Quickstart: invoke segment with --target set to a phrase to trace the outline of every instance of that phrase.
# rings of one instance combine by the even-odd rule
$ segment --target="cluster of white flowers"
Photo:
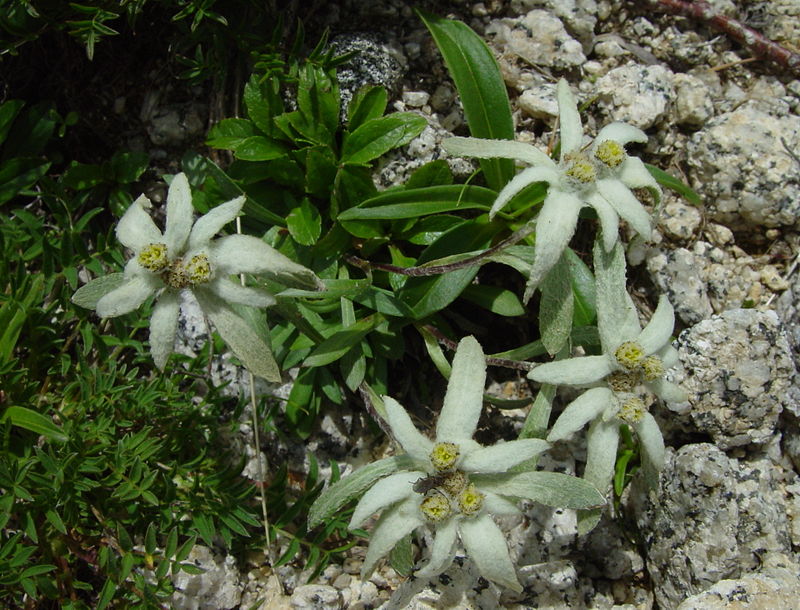
[[[173,352],[182,290],[190,291],[236,355],[242,359],[254,373],[276,381],[277,367],[264,365],[272,360],[266,345],[253,336],[253,332],[230,305],[234,303],[263,309],[275,303],[275,297],[264,289],[244,286],[229,277],[243,273],[261,275],[283,282],[288,278],[296,284],[319,291],[324,287],[312,271],[294,262],[258,238],[236,234],[213,239],[220,230],[240,214],[246,198],[239,197],[215,207],[195,221],[190,188],[187,178],[183,173],[173,176],[167,195],[165,231],[161,233],[148,212],[152,205],[144,194],[135,200],[120,220],[116,229],[117,239],[134,254],[125,266],[123,282],[104,294],[92,305],[100,316],[106,318],[123,315],[136,309],[154,294],[157,298],[150,321],[150,347],[155,364],[163,370],[169,354]],[[82,295],[93,292],[91,282],[77,292],[73,300],[83,305]]]
[[[630,189],[647,187],[660,201],[661,189],[641,160],[626,153],[624,146],[631,142],[647,142],[647,136],[639,129],[623,123],[613,123],[602,128],[592,143],[586,147],[581,122],[575,100],[566,81],[561,79],[557,87],[560,127],[560,156],[558,164],[537,147],[519,142],[470,138],[449,138],[442,145],[450,154],[480,158],[511,158],[533,166],[522,171],[502,189],[491,209],[490,216],[494,216],[507,205],[512,198],[533,183],[544,182],[549,185],[546,198],[536,219],[536,238],[533,262],[524,297],[526,302],[547,273],[557,262],[575,232],[579,211],[586,206],[593,207],[600,221],[605,249],[609,251],[618,240],[619,217],[624,218],[644,239],[649,239],[651,232],[650,215]]]

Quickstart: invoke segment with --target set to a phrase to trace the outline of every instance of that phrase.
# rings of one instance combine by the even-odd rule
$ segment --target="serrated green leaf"
[[[411,113],[395,113],[387,116],[369,120],[351,133],[344,143],[341,159],[342,163],[354,165],[365,165],[389,151],[409,143],[414,138],[420,134],[427,125],[427,121],[421,116]]]
[[[234,150],[245,140],[250,137],[257,135],[255,124],[249,120],[238,118],[228,118],[222,120],[209,129],[206,145],[216,148]]]
[[[367,86],[358,90],[353,97],[348,108],[348,130],[352,132],[369,120],[381,117],[385,111],[388,99],[388,95],[385,88],[378,86]]]
[[[339,509],[353,499],[359,496],[377,480],[395,472],[405,469],[414,467],[415,463],[408,455],[402,455],[382,459],[363,467],[332,484],[321,493],[309,510],[308,517],[309,530],[332,517]]]
[[[95,309],[98,301],[104,296],[113,290],[122,286],[125,282],[125,278],[123,273],[112,273],[92,280],[78,289],[71,299],[74,304],[87,309]]]
[[[299,206],[292,209],[286,218],[287,228],[294,239],[301,245],[308,246],[315,244],[321,233],[322,227],[322,221],[319,212],[315,206],[310,202],[308,198],[304,198]]]
[[[243,96],[249,118],[266,136],[275,137],[276,133],[276,128],[273,122],[274,117],[283,112],[283,104],[278,91],[277,79],[271,79],[263,83],[259,82],[259,76],[254,73],[245,87]]]
[[[462,22],[440,18],[421,11],[416,11],[431,33],[443,57],[460,95],[465,117],[473,137],[493,139],[514,139],[514,128],[510,104],[503,79],[493,54],[481,37]],[[503,159],[487,159],[480,162],[489,186],[498,191],[510,181],[514,174],[513,160]]]
[[[247,138],[238,143],[234,149],[236,158],[245,161],[269,161],[286,155],[286,147],[281,143],[270,139],[265,136],[255,135]]]

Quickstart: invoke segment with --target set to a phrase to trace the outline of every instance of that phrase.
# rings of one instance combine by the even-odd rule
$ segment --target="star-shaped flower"
[[[624,218],[645,240],[651,236],[650,215],[630,189],[648,187],[658,200],[662,191],[640,159],[627,155],[624,146],[630,142],[647,142],[647,136],[639,129],[623,123],[613,123],[602,128],[590,146],[583,146],[583,131],[575,100],[566,81],[561,79],[557,87],[560,127],[560,157],[557,163],[544,152],[531,145],[513,141],[466,138],[449,138],[441,144],[449,154],[482,158],[510,158],[532,165],[515,176],[501,191],[489,212],[491,218],[525,187],[537,182],[546,182],[549,186],[546,198],[536,220],[537,225],[533,264],[524,297],[526,302],[549,270],[555,265],[574,234],[580,209],[585,206],[594,207],[601,224],[605,249],[610,250],[618,238],[619,217]]]
[[[674,324],[674,311],[666,297],[661,297],[650,322],[641,330],[634,305],[624,288],[624,255],[619,244],[608,255],[597,242],[595,248],[595,268],[598,284],[598,327],[602,350],[602,355],[576,357],[539,365],[528,374],[529,378],[540,383],[590,387],[567,406],[556,421],[546,439],[551,443],[567,438],[592,421],[587,438],[587,462],[584,478],[601,490],[605,490],[612,479],[621,423],[630,425],[639,437],[645,474],[651,484],[655,483],[664,461],[664,442],[656,421],[647,409],[654,396],[671,403],[684,402],[687,395],[682,389],[664,378],[665,371],[678,363],[677,351],[670,342]]]
[[[524,439],[483,447],[472,439],[481,412],[486,369],[484,354],[474,337],[466,337],[460,342],[455,356],[444,402],[437,424],[435,440],[429,439],[416,429],[404,408],[390,397],[384,398],[387,421],[393,434],[414,464],[413,469],[397,472],[378,481],[363,496],[357,506],[350,522],[351,529],[361,526],[374,512],[384,511],[372,532],[362,574],[365,578],[372,572],[378,560],[391,551],[398,542],[413,530],[428,525],[436,530],[428,564],[415,574],[419,577],[434,577],[448,568],[454,557],[456,539],[460,538],[468,554],[484,577],[515,591],[521,591],[503,534],[491,515],[519,514],[514,499],[524,497],[551,504],[555,494],[564,499],[564,492],[573,493],[573,499],[564,503],[574,508],[601,503],[603,498],[595,489],[576,478],[555,473],[525,472],[506,474],[509,470],[547,449],[548,443],[539,439]]]
[[[96,301],[95,309],[102,318],[119,316],[133,311],[153,295],[157,296],[150,323],[150,341],[152,356],[158,368],[163,370],[169,354],[173,351],[178,319],[181,291],[186,290],[193,292],[203,310],[232,349],[257,374],[264,376],[268,373],[248,355],[250,342],[246,323],[230,308],[231,303],[263,308],[275,303],[275,297],[264,289],[243,286],[229,277],[241,273],[262,274],[282,282],[288,279],[312,289],[322,289],[322,284],[312,271],[292,261],[259,239],[244,235],[231,235],[217,239],[211,239],[241,212],[245,197],[239,197],[217,206],[194,222],[190,188],[186,176],[182,173],[174,176],[167,193],[166,226],[162,234],[147,211],[152,205],[144,194],[135,200],[117,224],[116,235],[122,244],[133,251],[133,256],[125,266],[123,282]],[[80,304],[80,290],[73,298]]]

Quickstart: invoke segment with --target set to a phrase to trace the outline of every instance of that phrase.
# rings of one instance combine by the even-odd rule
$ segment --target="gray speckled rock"
[[[714,115],[714,109],[712,100],[707,83],[690,74],[675,74],[676,98],[674,108],[677,123],[693,127],[700,127]]]
[[[662,608],[674,608],[687,597],[701,592],[723,579],[736,578],[757,568],[768,555],[775,553],[792,553],[784,498],[778,487],[778,474],[775,466],[768,460],[744,462],[727,457],[718,447],[708,444],[682,446],[676,453],[669,449],[658,492],[647,493],[639,478],[632,487],[629,500],[646,545],[647,562],[657,601]]]
[[[626,122],[642,129],[652,127],[666,116],[676,95],[674,85],[674,74],[668,69],[659,65],[646,66],[631,63],[614,69],[599,79],[596,84],[599,107],[611,120]]]
[[[598,6],[596,0],[511,0],[511,9],[520,14],[538,8],[544,8],[550,11],[562,20],[570,31],[586,45],[591,43],[597,21]]]
[[[342,118],[346,117],[346,109],[355,92],[365,85],[380,85],[387,88],[391,94],[397,90],[404,74],[406,61],[402,52],[394,46],[374,33],[356,32],[336,36],[331,42],[331,46],[338,55],[356,50],[356,55],[337,69],[337,73],[342,101]]]
[[[707,292],[707,286],[701,274],[702,268],[693,253],[684,247],[673,250],[668,250],[657,252],[648,257],[647,266],[661,292],[666,295],[674,306],[676,314],[686,323],[696,323],[711,316],[713,312]]]
[[[290,601],[291,607],[306,610],[339,610],[342,606],[342,600],[340,592],[334,587],[326,585],[309,584],[297,587],[292,594]]]
[[[551,13],[540,10],[534,10],[517,19],[501,19],[492,21],[486,29],[487,35],[494,35],[493,45],[501,49],[504,54],[520,58],[529,64],[554,67],[562,69],[582,65],[586,60],[581,44],[567,33],[561,20]]]
[[[786,151],[780,138],[784,138],[790,150],[800,150],[800,117],[783,112],[777,103],[772,104],[760,100],[748,102],[736,109],[711,120],[707,128],[691,137],[688,148],[692,182],[695,189],[705,195],[708,208],[711,217],[732,227],[795,225],[800,219],[800,167]]]
[[[170,607],[181,610],[227,610],[238,606],[241,598],[241,588],[239,571],[234,556],[216,556],[207,546],[195,545],[186,560],[205,571],[200,574],[189,574],[183,571],[172,577],[175,588]]]
[[[772,311],[763,312],[751,309],[737,309],[728,311],[704,321],[682,332],[676,344],[685,370],[676,373],[674,380],[688,392],[691,406],[686,415],[690,421],[686,422],[692,430],[710,435],[718,446],[724,449],[751,444],[766,444],[775,432],[779,415],[784,408],[795,408],[793,397],[788,394],[796,371],[792,355],[776,314]]]
[[[797,610],[800,594],[800,566],[790,557],[775,553],[763,568],[764,573],[749,574],[737,579],[722,580],[704,592],[689,598],[679,605],[678,610]]]

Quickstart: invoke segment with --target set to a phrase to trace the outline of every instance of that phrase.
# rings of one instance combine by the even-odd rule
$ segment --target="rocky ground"
[[[342,565],[332,565],[312,584],[291,564],[270,575],[255,557],[248,568],[199,546],[193,558],[209,570],[200,577],[181,576],[176,608],[248,608],[262,599],[265,608],[377,608],[395,593],[398,607],[527,608],[796,608],[800,594],[800,392],[795,361],[800,352],[800,273],[794,273],[800,216],[800,81],[773,64],[746,61],[750,54],[721,34],[695,22],[642,8],[643,3],[612,0],[490,0],[486,2],[429,3],[429,10],[462,19],[482,35],[495,53],[512,97],[518,139],[545,146],[552,136],[556,114],[555,82],[565,76],[582,102],[590,102],[584,117],[590,134],[612,119],[642,127],[651,139],[637,154],[690,184],[704,200],[696,207],[669,191],[652,243],[630,246],[632,290],[645,311],[659,293],[668,295],[678,314],[677,343],[683,367],[675,376],[691,395],[688,407],[657,412],[670,450],[658,494],[648,495],[635,483],[627,490],[617,516],[606,518],[590,536],[578,539],[574,512],[530,505],[521,520],[506,524],[525,591],[520,596],[480,581],[468,562],[459,562],[430,586],[405,582],[387,566],[365,583],[357,577],[365,547],[355,547]],[[399,0],[346,0],[317,7],[316,20],[331,27],[334,44],[341,50],[362,49],[361,55],[341,71],[342,88],[350,92],[365,82],[383,84],[392,91],[395,109],[420,112],[430,127],[401,153],[386,160],[377,179],[383,187],[402,180],[410,170],[441,155],[440,140],[451,133],[465,134],[464,120],[452,85],[430,37],[407,3]],[[328,412],[306,448],[281,447],[268,437],[263,443],[271,461],[290,458],[302,464],[306,450],[337,459],[347,471],[391,449],[365,432],[361,415]],[[139,113],[155,158],[203,133],[210,111],[202,103],[163,104],[164,92],[152,91]],[[790,48],[800,47],[800,0],[744,1],[717,0],[710,4]],[[564,472],[580,472],[583,456],[578,442],[558,446],[543,466]],[[189,315],[184,326],[190,336],[193,325]],[[237,374],[219,365],[220,375]]]

